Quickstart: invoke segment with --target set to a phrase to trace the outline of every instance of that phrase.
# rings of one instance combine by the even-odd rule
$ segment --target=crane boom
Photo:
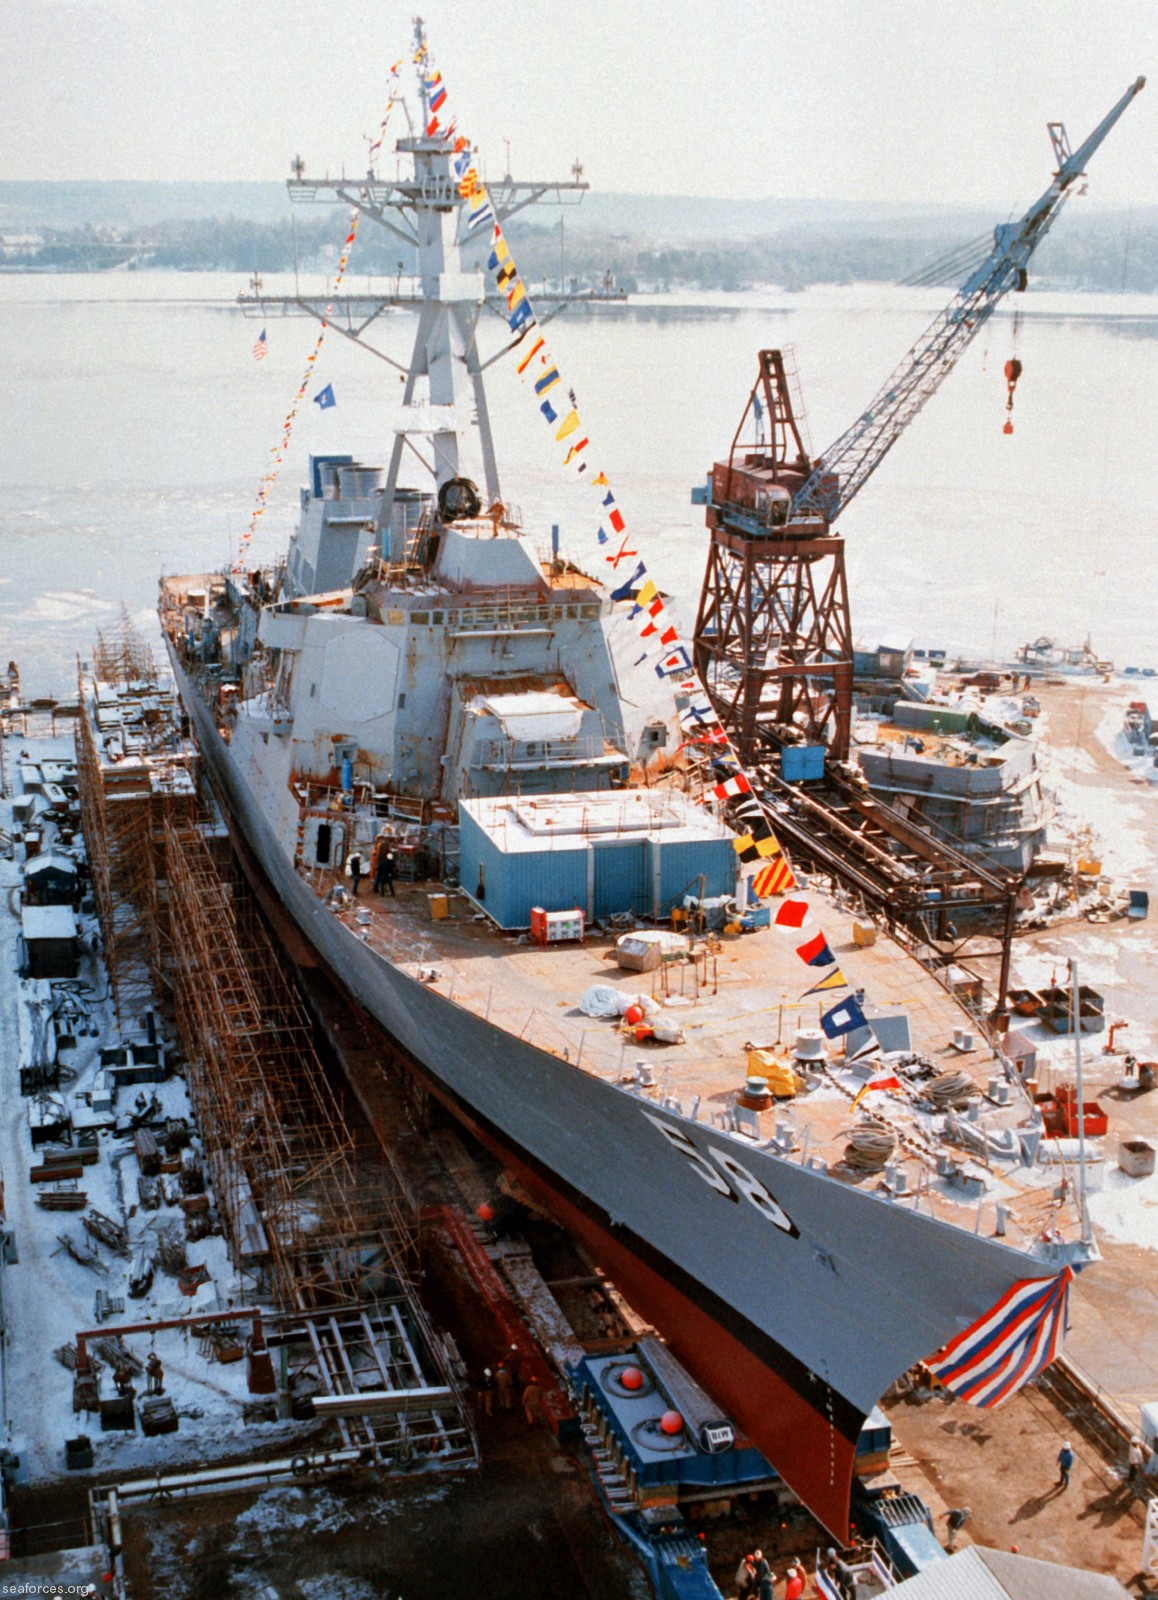
[[[1141,75],[1075,153],[1067,154],[1064,130],[1055,123],[1049,128],[1060,165],[1049,187],[1018,222],[996,226],[992,250],[900,363],[859,418],[821,456],[792,501],[789,522],[820,514],[828,524],[850,503],[908,425],[938,388],[1006,293],[1013,287],[1024,288],[1028,259],[1047,232],[1089,160],[1146,82]]]

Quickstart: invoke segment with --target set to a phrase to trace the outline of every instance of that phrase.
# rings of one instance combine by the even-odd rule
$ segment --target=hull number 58
[[[707,1146],[711,1161],[702,1154],[683,1130],[645,1111],[645,1116],[689,1163],[702,1181],[722,1197],[735,1203],[745,1200],[774,1225],[792,1237],[799,1237],[799,1230],[759,1179],[730,1152],[712,1145]]]

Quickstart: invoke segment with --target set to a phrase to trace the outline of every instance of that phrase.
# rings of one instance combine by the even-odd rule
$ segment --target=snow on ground
[[[224,1239],[216,1235],[187,1245],[187,1261],[207,1266],[211,1281],[189,1297],[158,1267],[149,1292],[137,1299],[128,1294],[129,1274],[137,1248],[166,1221],[183,1227],[183,1212],[170,1202],[151,1212],[138,1204],[139,1169],[131,1137],[107,1127],[97,1135],[101,1158],[78,1181],[93,1208],[128,1228],[130,1254],[120,1256],[88,1236],[78,1212],[44,1210],[27,1173],[42,1160],[30,1142],[30,1098],[21,1095],[20,1067],[44,1063],[50,1008],[63,999],[81,1013],[73,1046],[60,1050],[61,1092],[77,1122],[94,1118],[85,1102],[100,1066],[101,1047],[121,1043],[103,969],[93,953],[97,929],[92,914],[80,916],[83,952],[78,981],[20,979],[19,860],[0,859],[0,1164],[6,1220],[19,1261],[3,1271],[3,1296],[7,1335],[3,1347],[3,1369],[10,1442],[24,1453],[34,1479],[63,1471],[65,1440],[85,1432],[94,1440],[98,1468],[148,1465],[235,1448],[244,1425],[241,1409],[248,1398],[245,1360],[225,1365],[209,1360],[186,1329],[126,1337],[127,1345],[142,1362],[154,1347],[165,1368],[165,1390],[181,1417],[179,1433],[150,1440],[137,1433],[102,1433],[97,1417],[73,1413],[72,1376],[53,1353],[96,1325],[95,1297],[98,1287],[125,1305],[106,1327],[247,1305],[246,1290],[233,1273]],[[164,1082],[121,1088],[116,1111],[121,1116],[155,1094],[165,1117],[191,1117],[184,1081],[175,1075]],[[5,758],[10,781],[23,754],[32,759],[72,759],[71,739],[6,741]],[[64,1238],[95,1261],[89,1268],[67,1254]],[[0,828],[12,830],[12,803],[0,800]],[[115,1393],[107,1367],[100,1376],[102,1397]]]
[[[1125,694],[1107,706],[1094,733],[1100,745],[1138,777],[1140,789],[1137,805],[1126,800],[1119,789],[1084,782],[1100,770],[1094,753],[1068,745],[1060,749],[1050,744],[1050,714],[1048,707],[1037,721],[1035,735],[1043,781],[1055,798],[1057,807],[1051,832],[1062,836],[1049,842],[1066,845],[1080,838],[1086,829],[1092,834],[1093,853],[1102,860],[1104,872],[1124,887],[1130,877],[1143,874],[1154,864],[1140,824],[1151,801],[1145,790],[1150,782],[1158,784],[1158,769],[1153,764],[1152,753],[1141,754],[1126,738],[1123,721],[1127,699]]]
[[[1120,1242],[1134,1243],[1151,1248],[1158,1246],[1158,1172],[1146,1178],[1132,1178],[1112,1164],[1107,1164],[1101,1193],[1090,1194],[1089,1205],[1090,1216],[1096,1230]]]
[[[1124,723],[1124,707],[1113,707],[1108,710],[1097,731],[1099,742],[1137,778],[1145,782],[1158,784],[1158,750],[1132,743],[1126,733]]]

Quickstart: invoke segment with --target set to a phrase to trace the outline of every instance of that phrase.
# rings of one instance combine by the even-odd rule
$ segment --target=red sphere
[[[479,1219],[485,1222],[493,1221],[495,1214],[495,1209],[489,1202],[482,1202],[477,1208],[477,1215]]]
[[[619,1378],[620,1386],[627,1390],[632,1391],[640,1389],[644,1381],[644,1376],[641,1370],[635,1366],[629,1366],[620,1371]]]
[[[683,1431],[684,1424],[682,1417],[679,1413],[673,1410],[669,1410],[664,1413],[660,1420],[659,1426],[662,1432],[673,1437]]]
[[[625,1016],[625,1020],[629,1025],[633,1026],[643,1021],[645,1013],[642,1007],[634,1003],[626,1009]]]

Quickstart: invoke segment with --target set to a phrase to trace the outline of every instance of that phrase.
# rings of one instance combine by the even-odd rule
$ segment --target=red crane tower
[[[853,656],[843,537],[833,530],[820,504],[793,516],[793,503],[814,472],[793,411],[783,356],[779,350],[761,350],[758,374],[727,459],[713,464],[706,519],[712,538],[694,637],[695,668],[743,763],[756,762],[774,745],[803,736],[808,743],[825,745],[841,761],[848,757],[852,706]],[[749,442],[741,442],[751,422]]]

